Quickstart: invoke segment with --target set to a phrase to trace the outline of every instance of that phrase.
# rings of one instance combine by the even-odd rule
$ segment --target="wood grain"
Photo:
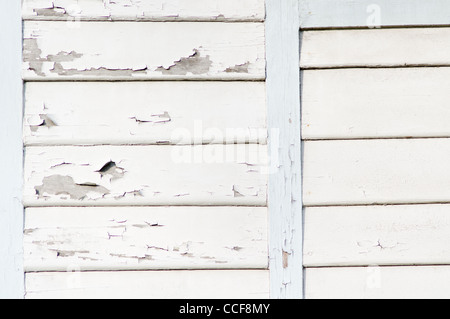
[[[300,63],[302,68],[332,68],[355,67],[395,67],[418,66],[450,66],[449,56],[450,52],[450,47],[447,40],[450,36],[450,28],[408,28],[386,29],[346,30],[304,31],[301,36],[302,40],[301,57]]]
[[[450,110],[447,106],[448,102],[448,88],[450,84],[450,68],[445,67],[433,68],[360,69],[303,70],[302,83],[302,139],[347,139],[413,137],[449,137]]]
[[[30,82],[26,84],[24,131],[25,145],[135,144],[165,144],[188,145],[192,144],[257,143],[265,144],[267,139],[265,100],[265,84],[261,82],[168,82]]]
[[[450,165],[447,159],[450,155],[450,139],[444,138],[435,139],[397,139],[375,140],[321,141],[310,141],[304,143],[303,189],[303,197],[304,205],[309,206],[391,204],[445,203],[450,201],[449,191],[450,187]]]
[[[450,297],[449,282],[450,266],[383,267],[371,266],[371,267],[327,268],[311,268],[306,270],[306,278],[305,287],[307,299],[447,299]]]
[[[306,207],[305,214],[304,265],[308,267],[339,266],[394,265],[444,265],[450,263],[448,243],[450,230],[450,205],[411,205],[377,206],[329,207]]]
[[[124,207],[66,208],[56,207],[54,208],[27,208],[26,213],[24,248],[26,272],[47,271],[66,271],[72,265],[77,264],[83,271],[98,270],[109,271],[128,270],[173,269],[266,269],[268,260],[267,243],[267,209],[246,207]]]
[[[267,159],[267,147],[255,144],[241,145],[177,146],[140,146],[48,147],[30,147],[26,148],[25,167],[25,181],[24,202],[26,206],[45,206],[52,205],[74,206],[175,205],[235,205],[266,206],[266,197],[267,177],[265,170]]]
[[[151,80],[265,80],[264,23],[203,23],[187,22],[171,23],[149,22],[122,22],[118,23],[102,22],[80,22],[75,27],[64,22],[29,21],[24,23],[24,79],[28,81],[35,80]]]
[[[59,273],[26,273],[27,299],[169,299],[267,299],[269,295],[269,272],[264,270],[192,271],[164,271],[130,272],[76,272],[76,266],[71,272]]]
[[[105,1],[101,0],[25,0],[23,4],[23,20],[48,20],[52,21],[76,19],[83,21],[96,21],[100,20],[117,21],[229,21],[263,21],[265,13],[264,6],[264,0],[163,0],[146,0],[137,2],[128,0]]]

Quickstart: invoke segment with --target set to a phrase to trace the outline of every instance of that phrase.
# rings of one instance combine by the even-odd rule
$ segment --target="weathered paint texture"
[[[205,205],[251,205],[264,206],[266,202],[266,192],[267,184],[265,171],[267,160],[267,147],[255,144],[242,145],[168,146],[134,146],[54,147],[30,147],[26,149],[25,168],[25,202],[26,206],[59,205],[94,206],[103,205],[168,205],[172,204]],[[104,170],[105,165],[109,165],[110,169]]]
[[[439,0],[422,1],[406,0],[355,1],[351,0],[301,0],[300,18],[303,30],[301,34],[302,103],[303,173],[303,203],[305,207],[304,234],[305,298],[445,298],[449,297],[448,281],[449,263],[447,246],[449,227],[448,217],[450,197],[449,170],[448,91],[449,53],[448,2]]]
[[[23,77],[26,82],[23,130],[25,149],[24,203],[25,207],[24,256],[27,298],[269,298],[267,179],[267,124],[265,104],[265,13],[263,0],[24,0],[23,11],[24,24]]]
[[[64,145],[87,144],[157,144],[166,143],[180,145],[193,144],[256,143],[265,144],[267,140],[267,131],[265,101],[265,82],[200,82],[174,81],[156,82],[148,82],[27,82],[25,93],[24,141],[26,145]]]
[[[66,271],[70,265],[77,264],[83,271],[92,270],[138,270],[161,269],[220,269],[229,268],[234,269],[267,268],[267,209],[263,207],[259,208],[231,207],[139,207],[107,208],[103,207],[87,208],[56,208],[28,208],[26,212],[25,239],[25,268],[26,272],[41,271]]]
[[[449,204],[436,204],[432,205],[401,205],[379,206],[325,207],[310,207],[305,210],[305,231],[304,262],[307,267],[341,266],[400,265],[444,265],[450,263],[448,246],[450,222],[448,213],[450,208]]]
[[[267,2],[266,34],[267,56],[267,102],[268,112],[269,146],[271,157],[271,173],[269,177],[269,186],[268,201],[270,216],[270,259],[271,281],[271,298],[303,298],[302,234],[301,164],[300,111],[300,77],[298,64],[299,58],[299,31],[298,8],[299,2],[295,0],[271,0]]]
[[[24,39],[24,76],[26,80],[119,80],[146,79],[265,80],[264,23],[191,23],[187,22],[173,23],[144,22],[138,23],[124,22],[118,23],[84,22],[75,27],[70,27],[64,22],[25,22]],[[246,65],[247,73],[242,70],[242,65]]]
[[[144,0],[138,1],[122,0],[23,0],[23,19],[28,20],[69,20],[94,21],[98,20],[123,21],[239,21],[263,21],[265,16],[264,0]]]

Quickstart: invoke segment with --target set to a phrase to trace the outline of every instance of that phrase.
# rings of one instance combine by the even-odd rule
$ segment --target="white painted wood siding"
[[[444,67],[433,67],[431,68],[413,68],[373,69],[360,68],[350,69],[304,70],[302,80],[302,135],[304,139],[350,139],[381,138],[424,137],[450,137],[450,110],[447,106],[449,102],[448,91],[450,84],[450,68]]]
[[[58,206],[141,205],[234,205],[266,206],[267,181],[264,167],[267,157],[267,148],[256,144],[238,145],[180,146],[104,146],[82,147],[27,147],[25,158],[25,172],[26,180],[24,194],[25,206],[43,206],[54,205]]]
[[[266,269],[268,261],[267,242],[267,208],[225,207],[100,207],[79,209],[71,208],[51,207],[53,208],[28,208],[26,212],[25,239],[25,268],[26,272],[47,271],[65,271],[76,264],[84,271],[91,270],[110,270],[207,269]]]
[[[303,196],[304,204],[308,206],[329,205],[360,205],[383,204],[436,203],[450,202],[450,164],[447,160],[450,155],[450,139],[396,139],[374,140],[322,141],[310,141],[304,143],[304,189]]]
[[[446,279],[450,262],[446,246],[450,197],[449,170],[450,141],[448,128],[448,75],[450,63],[449,52],[448,4],[443,1],[406,1],[400,0],[371,2],[367,1],[301,0],[300,16],[302,25],[301,39],[302,101],[304,241],[303,259],[305,268],[305,298],[446,298],[450,293]]]
[[[26,298],[269,298],[267,179],[267,134],[265,72],[265,13],[263,0],[211,0],[119,1],[25,0],[23,7],[24,31],[23,77],[25,81],[25,112],[23,130],[25,149],[24,204],[26,208],[24,234]]]
[[[310,268],[306,270],[305,294],[307,299],[425,299],[447,299],[450,297],[449,284],[450,266],[413,266],[391,267],[373,267],[318,268]]]
[[[28,82],[26,86],[24,140],[26,145],[125,144],[174,144],[178,145],[197,144],[266,143],[267,135],[265,100],[265,82],[174,82],[170,81],[160,82],[149,82]]]
[[[78,19],[82,21],[90,21],[103,20],[120,21],[124,20],[133,21],[263,21],[265,16],[264,4],[264,0],[145,0],[141,1],[119,0],[112,1],[106,0],[24,0],[23,9],[23,16],[25,20],[73,20]]]
[[[79,272],[72,268],[71,272],[54,273],[30,273],[26,274],[27,299],[236,299],[265,299],[269,297],[269,288],[268,284],[269,274],[267,270],[235,270],[179,271],[101,272]]]
[[[265,80],[264,23],[205,23],[185,22],[173,23],[151,22],[81,22],[74,28],[65,22],[29,21],[24,23],[24,80],[123,80],[168,79],[177,80],[184,79],[207,80]]]
[[[435,205],[400,205],[378,206],[328,207],[309,207],[305,209],[305,229],[304,262],[306,267],[354,266],[387,265],[445,265],[450,263],[450,253],[448,245],[450,233],[450,204],[437,204]]]
[[[336,30],[312,31],[306,31],[302,33],[302,44],[301,67],[305,69],[312,68],[370,67],[395,67],[418,66],[450,66],[450,49],[448,42],[450,35],[450,28],[397,28],[395,29]]]

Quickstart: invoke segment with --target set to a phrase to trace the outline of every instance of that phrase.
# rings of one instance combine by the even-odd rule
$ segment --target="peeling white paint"
[[[267,177],[264,173],[267,160],[267,148],[262,145],[206,145],[204,146],[122,146],[67,147],[62,146],[52,147],[30,147],[26,148],[25,167],[25,188],[24,201],[26,206],[71,205],[79,206],[120,205],[237,205],[266,206]],[[103,169],[112,162],[116,163],[113,173],[106,176]],[[208,154],[223,154],[213,160],[206,158]],[[247,163],[252,163],[252,171],[249,173]]]
[[[25,268],[26,272],[39,271],[64,271],[72,264],[77,264],[84,270],[135,270],[158,269],[212,269],[267,268],[267,208],[223,207],[160,207],[108,208],[96,207],[94,208],[29,208],[26,212],[25,239]]]
[[[167,82],[69,82],[32,82],[26,84],[25,99],[24,140],[26,145],[126,144],[157,144],[161,141],[179,145],[212,143],[216,144],[241,143],[253,143],[266,144],[267,138],[265,99],[265,82]],[[43,117],[51,120],[56,125],[44,125]]]
[[[26,20],[37,20],[41,19],[50,20],[60,20],[75,17],[81,20],[106,20],[167,21],[263,21],[265,15],[264,0],[142,0],[138,1],[134,0],[52,0],[24,0],[23,5],[23,18]]]
[[[184,22],[176,23],[134,23],[130,22],[112,23],[83,22],[78,28],[70,28],[63,22],[37,22],[27,21],[24,30],[24,80],[123,80],[154,79],[265,80],[264,23],[210,23],[204,24]],[[242,72],[242,67],[235,68],[244,64],[247,72]]]

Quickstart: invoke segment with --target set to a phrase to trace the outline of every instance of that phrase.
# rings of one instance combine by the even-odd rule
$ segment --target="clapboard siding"
[[[26,273],[27,299],[131,299],[265,299],[269,297],[269,273],[265,270],[235,270],[205,271],[164,271],[130,272],[83,272],[47,273]],[[71,270],[76,272],[76,266]]]
[[[302,32],[301,68],[329,68],[352,67],[394,67],[417,66],[450,66],[450,47],[448,39],[450,39],[450,28],[401,28],[397,29],[338,30],[312,31]]]
[[[57,147],[27,147],[25,157],[25,182],[24,201],[26,206],[69,205],[81,206],[122,205],[244,205],[265,206],[267,182],[264,168],[267,161],[267,147],[255,144],[241,145],[179,146],[104,146],[82,147],[63,146]]]
[[[265,80],[265,72],[264,23],[207,23],[185,22],[173,23],[151,22],[81,22],[75,27],[69,25],[65,22],[29,21],[24,23],[24,80],[152,80],[158,79],[173,80]]]
[[[306,207],[305,214],[304,264],[306,267],[329,266],[400,265],[417,265],[422,264],[437,265],[450,263],[450,251],[448,245],[450,238],[450,205],[399,205],[395,206],[365,206],[343,207]]]
[[[450,155],[450,139],[437,139],[395,139],[373,140],[321,141],[309,141],[304,143],[303,191],[303,198],[305,206],[318,205],[349,205],[386,204],[431,203],[450,202],[450,163],[448,159]]]
[[[448,288],[450,284],[450,266],[426,266],[404,267],[374,267],[326,268],[311,268],[306,270],[305,294],[307,299],[419,299],[446,299],[450,298],[450,291]]]
[[[356,69],[304,70],[302,81],[302,139],[336,139],[369,138],[417,137],[450,137],[450,114],[448,89],[450,85],[450,68],[444,67],[435,68]]]
[[[230,143],[266,143],[267,135],[265,100],[265,84],[261,82],[189,82],[185,81],[175,82],[28,82],[26,86],[25,121],[24,139],[26,145],[64,145],[87,144],[194,144],[213,143],[217,144]]]
[[[265,12],[264,7],[264,0],[190,0],[186,1],[174,0],[146,0],[142,1],[118,0],[113,1],[95,0],[25,0],[23,4],[23,16],[24,20],[63,20],[78,19],[82,21],[101,20],[105,20],[118,21],[122,20],[139,21],[263,21]]]
[[[362,28],[388,26],[396,26],[403,27],[407,26],[450,25],[448,13],[450,9],[448,1],[444,0],[379,0],[375,1],[371,0],[302,0],[300,3],[300,18],[302,29],[355,27]]]
[[[268,259],[267,244],[267,208],[239,207],[124,207],[67,208],[55,207],[53,208],[27,208],[26,216],[24,248],[25,260],[25,271],[66,271],[71,265],[76,264],[84,271],[91,270],[136,270],[159,269],[238,269],[267,268]]]

